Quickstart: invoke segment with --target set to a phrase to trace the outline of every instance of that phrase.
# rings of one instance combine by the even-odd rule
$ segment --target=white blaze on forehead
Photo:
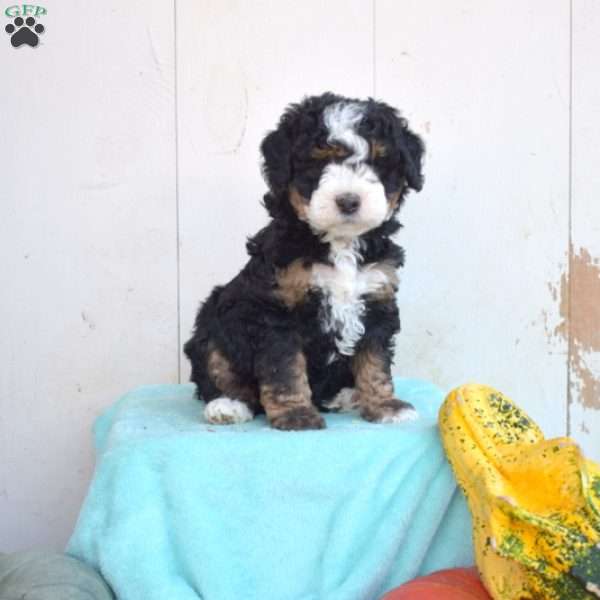
[[[336,239],[351,240],[378,226],[391,216],[390,208],[382,182],[372,166],[366,164],[369,154],[369,142],[357,133],[366,110],[366,102],[339,101],[326,107],[323,113],[324,123],[328,131],[328,142],[342,144],[351,154],[343,161],[330,161],[323,170],[317,187],[312,193],[306,215],[306,219],[314,232],[325,235],[325,241]],[[345,194],[356,194],[360,199],[359,209],[350,215],[342,213],[337,205],[337,197]]]
[[[356,130],[364,115],[365,108],[364,104],[356,102],[338,102],[327,107],[324,111],[324,122],[329,132],[328,141],[332,142],[336,141],[341,143],[349,149],[352,153],[344,162],[350,164],[361,162],[367,159],[369,152],[369,146],[367,141],[361,136],[357,134]]]

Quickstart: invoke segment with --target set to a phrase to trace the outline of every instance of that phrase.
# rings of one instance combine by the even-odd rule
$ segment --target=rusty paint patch
[[[559,313],[562,318],[562,320],[556,328],[554,334],[562,337],[568,341],[569,337],[570,304],[569,299],[569,279],[567,273],[563,273],[561,277],[559,289],[560,294],[558,298],[555,290],[555,300],[559,298]]]
[[[550,334],[563,338],[569,342],[570,368],[572,376],[572,385],[578,393],[581,403],[587,408],[600,409],[600,373],[595,375],[585,360],[589,354],[600,352],[600,260],[593,258],[586,248],[581,248],[577,254],[572,247],[570,253],[570,275],[563,273],[558,287],[548,284],[554,300],[559,302],[559,310],[562,320]]]
[[[595,352],[600,352],[600,266],[598,259],[593,259],[587,249],[581,248],[578,254],[571,252],[570,301],[570,311],[566,313],[570,318],[569,328],[571,341],[570,365],[573,373],[576,377],[582,404],[589,408],[600,409],[600,374],[595,375],[586,363],[586,355]],[[561,293],[561,303],[560,307],[561,315],[565,319],[565,311],[569,306],[569,301],[564,299]]]
[[[571,269],[572,273],[571,278],[572,285],[571,296],[573,305],[571,319],[571,331],[573,336],[582,347],[583,351],[600,351],[600,261],[592,258],[587,250],[582,248],[579,255],[573,255]]]

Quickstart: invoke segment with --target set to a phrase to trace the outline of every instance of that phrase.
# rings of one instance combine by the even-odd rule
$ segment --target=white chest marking
[[[358,240],[350,241],[331,241],[330,259],[333,265],[315,264],[312,270],[312,285],[322,291],[327,308],[322,326],[325,332],[333,332],[337,333],[336,346],[341,354],[352,355],[356,344],[365,332],[362,319],[365,312],[365,301],[364,296],[375,292],[389,282],[386,274],[377,268],[376,264],[359,267],[360,249]]]

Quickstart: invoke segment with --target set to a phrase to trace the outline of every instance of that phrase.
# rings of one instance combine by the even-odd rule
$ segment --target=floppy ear
[[[421,190],[423,186],[422,161],[425,149],[422,139],[407,128],[406,122],[403,122],[399,142],[399,149],[405,164],[405,174],[407,183],[409,187],[417,191]]]
[[[266,136],[261,145],[261,151],[263,158],[262,172],[269,187],[273,195],[277,196],[287,189],[291,180],[291,144],[288,136],[281,126],[279,128],[271,132]]]

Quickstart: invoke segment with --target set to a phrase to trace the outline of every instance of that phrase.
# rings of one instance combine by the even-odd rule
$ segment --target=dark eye
[[[374,160],[383,157],[387,155],[387,149],[385,145],[379,142],[372,142],[371,147],[371,159]]]
[[[318,145],[313,148],[311,152],[311,157],[320,160],[330,160],[336,158],[346,158],[349,154],[347,150],[343,147],[339,145],[329,144],[323,145]]]

